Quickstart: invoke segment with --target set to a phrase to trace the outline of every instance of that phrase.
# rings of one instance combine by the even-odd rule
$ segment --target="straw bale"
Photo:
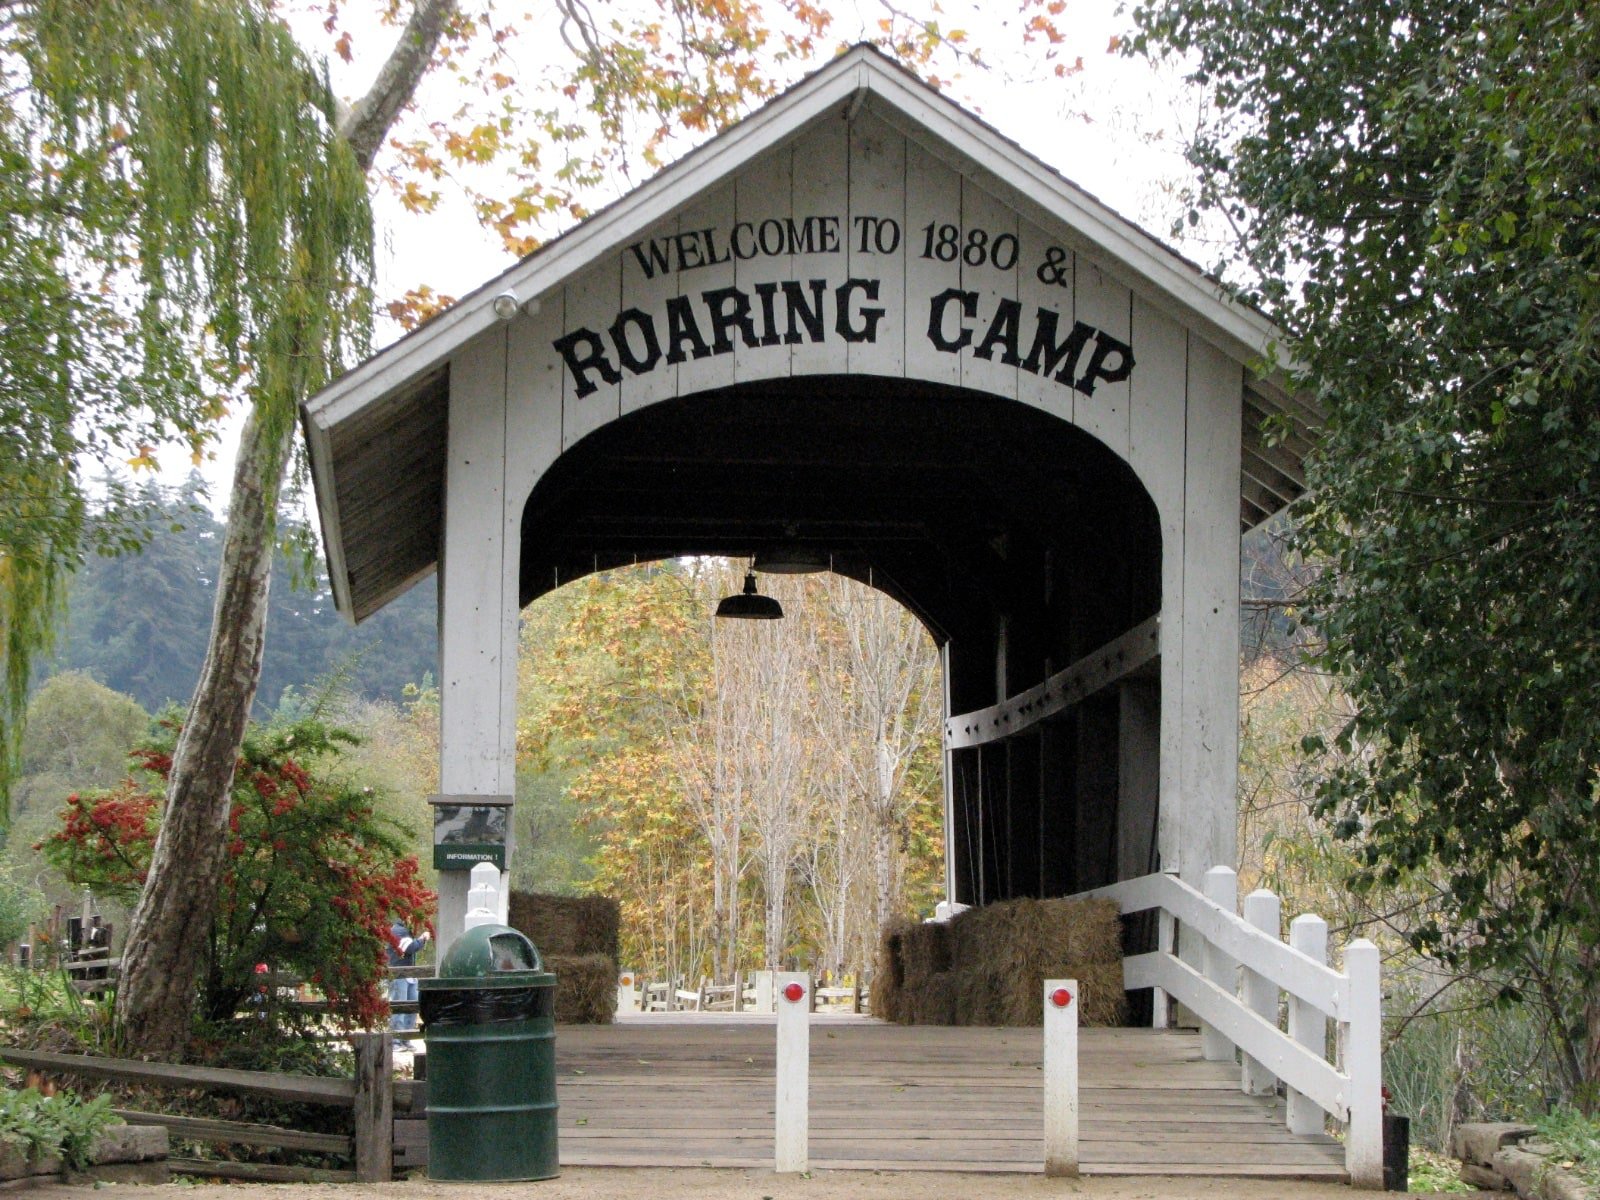
[[[995,978],[989,970],[979,966],[959,968],[950,973],[952,979],[955,1004],[955,1024],[966,1026],[985,1026],[1003,1024],[1000,989]]]
[[[1086,1026],[1116,1026],[1125,1022],[1127,1008],[1122,963],[1120,959],[1079,968],[1076,977],[1079,983],[1081,1007],[1079,1014],[1080,1023]]]
[[[528,937],[543,954],[576,955],[604,955],[616,963],[619,959],[620,908],[616,899],[602,896],[570,896],[512,891],[508,907],[508,923]]]
[[[903,970],[903,982],[906,989],[916,990],[923,986],[927,980],[936,974],[948,971],[951,967],[950,932],[946,922],[925,922],[911,925],[904,930],[900,945],[900,959]]]
[[[911,1004],[908,1018],[904,1023],[919,1025],[956,1025],[957,1008],[954,973],[946,971],[929,976],[915,993],[908,994]]]
[[[554,1018],[558,1024],[608,1024],[613,1022],[617,996],[617,970],[614,960],[599,954],[579,955],[549,954],[543,956],[545,968],[556,975]]]
[[[901,1023],[912,1023],[910,1001],[904,986],[904,940],[907,933],[916,927],[916,923],[904,918],[895,918],[881,929],[877,962],[872,976],[870,1005],[873,1015],[881,1019]]]

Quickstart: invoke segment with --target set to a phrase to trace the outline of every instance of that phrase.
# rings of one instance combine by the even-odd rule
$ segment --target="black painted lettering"
[[[848,280],[836,290],[836,331],[846,341],[852,343],[875,342],[878,325],[887,310],[880,307],[862,307],[858,313],[862,323],[858,325],[852,321],[849,305],[853,292],[861,292],[866,300],[874,301],[879,298],[880,280],[852,278]]]
[[[678,268],[680,272],[692,270],[705,265],[699,241],[699,232],[692,232],[676,234],[672,240],[677,252]]]
[[[1097,331],[1095,346],[1084,374],[1073,386],[1084,395],[1092,395],[1097,380],[1109,383],[1119,382],[1129,376],[1134,365],[1132,350],[1129,345],[1101,331]],[[1113,355],[1117,356],[1115,364],[1107,367],[1107,360]]]
[[[758,240],[761,251],[765,256],[774,257],[784,254],[786,245],[784,222],[773,217],[761,222],[758,232]]]
[[[648,243],[642,242],[633,243],[628,247],[633,253],[646,279],[653,279],[657,273],[667,273],[670,268],[667,242],[663,239],[650,239]]]
[[[710,356],[712,352],[700,331],[693,313],[690,299],[685,296],[675,296],[667,300],[668,345],[667,362],[675,365],[684,362],[689,356],[682,351],[685,341],[689,344],[693,359],[697,360]]]
[[[930,302],[930,317],[928,329],[928,338],[932,345],[941,352],[956,353],[972,343],[972,330],[964,324],[959,327],[959,337],[949,337],[945,335],[945,311],[952,301],[959,301],[961,316],[969,319],[977,315],[978,293],[950,288],[935,295]]]
[[[808,218],[808,225],[811,220],[815,219],[819,222],[820,230],[819,242],[822,252],[831,253],[840,249],[840,218],[836,216],[827,216],[819,218]]]
[[[553,342],[553,346],[562,357],[576,384],[575,396],[582,398],[598,390],[598,386],[588,378],[591,371],[598,373],[603,381],[609,384],[619,383],[623,376],[606,356],[601,337],[591,329],[581,328],[564,335]]]
[[[1096,331],[1081,321],[1075,323],[1065,342],[1058,344],[1055,339],[1059,323],[1059,313],[1042,307],[1037,310],[1038,320],[1034,342],[1027,358],[1019,364],[1021,368],[1036,374],[1051,375],[1057,381],[1071,385],[1078,360],[1089,338]]]
[[[733,226],[730,236],[730,243],[733,255],[742,262],[756,256],[758,245],[754,226],[749,222],[738,222]],[[747,241],[741,241],[741,235],[746,235]]]
[[[655,368],[661,359],[661,348],[652,317],[635,306],[620,312],[608,330],[618,361],[633,374],[640,375]],[[629,338],[630,327],[637,330],[643,345],[643,351],[636,353]]]
[[[756,335],[748,295],[737,287],[725,287],[705,291],[700,295],[710,315],[713,353],[724,354],[733,351],[730,330],[737,328],[746,347],[757,348],[761,344]]]
[[[787,251],[789,254],[814,253],[818,251],[817,238],[818,230],[816,217],[806,217],[798,226],[792,218],[785,218]]]
[[[975,357],[987,360],[991,359],[996,345],[1001,347],[1001,363],[1007,366],[1017,366],[1022,362],[1018,354],[1018,347],[1021,307],[1019,301],[1002,298],[984,336],[973,352]]]
[[[785,344],[801,344],[806,338],[799,332],[799,325],[803,323],[812,343],[822,342],[824,337],[824,301],[826,281],[822,279],[814,279],[807,282],[813,296],[809,307],[799,281],[783,281],[781,285],[785,299],[787,318],[787,331],[784,338]]]
[[[717,265],[731,260],[731,253],[725,248],[719,252],[715,228],[708,228],[701,231],[700,235],[706,254],[706,265]]]
[[[776,346],[783,340],[776,327],[775,299],[779,284],[772,282],[754,284],[754,289],[760,302],[762,317],[762,333],[760,341],[761,346]]]

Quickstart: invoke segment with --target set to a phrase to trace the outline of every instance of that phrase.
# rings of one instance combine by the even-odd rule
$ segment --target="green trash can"
[[[552,1178],[559,1174],[553,1019],[555,976],[545,972],[538,951],[522,933],[502,925],[486,925],[467,930],[449,949],[439,967],[439,976],[419,981],[419,1004],[428,1058],[428,1174],[435,1181],[520,1181]]]

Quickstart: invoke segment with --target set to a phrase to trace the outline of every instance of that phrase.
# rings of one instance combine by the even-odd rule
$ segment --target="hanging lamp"
[[[776,598],[758,594],[754,570],[746,571],[743,592],[725,597],[719,603],[714,616],[720,618],[771,620],[784,617],[782,606]]]

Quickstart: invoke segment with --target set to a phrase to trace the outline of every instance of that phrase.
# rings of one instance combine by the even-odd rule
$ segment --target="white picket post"
[[[808,976],[800,973],[775,973],[773,979],[777,1009],[776,1034],[775,1151],[775,1172],[806,1172],[808,1164],[809,1009],[812,985]]]
[[[1243,972],[1243,1003],[1247,1009],[1277,1027],[1279,1018],[1279,988],[1273,981],[1246,967]],[[1280,937],[1281,906],[1278,896],[1266,889],[1258,889],[1245,896],[1243,903],[1243,919],[1250,925],[1276,940]],[[1276,1092],[1277,1078],[1264,1064],[1245,1053],[1241,1069],[1241,1088],[1248,1095],[1270,1095]]]
[[[1203,883],[1203,893],[1207,899],[1230,914],[1237,914],[1237,876],[1233,868],[1218,866],[1207,871]],[[1204,945],[1203,968],[1206,978],[1232,996],[1237,993],[1237,963],[1208,940]],[[1222,1033],[1206,1023],[1202,1023],[1202,1054],[1206,1061],[1232,1061],[1233,1045]]]
[[[1079,1175],[1078,1030],[1079,987],[1076,980],[1046,980],[1043,984],[1043,1086],[1045,1175],[1055,1177],[1075,1177]]]
[[[1157,941],[1156,950],[1160,953],[1170,955],[1176,950],[1176,918],[1167,910],[1157,908],[1155,912],[1157,927]],[[1171,1002],[1165,989],[1157,987],[1152,989],[1152,1029],[1168,1029],[1171,1019]],[[1162,873],[1177,876],[1176,868],[1168,868]]]
[[[1382,1030],[1379,949],[1370,941],[1363,938],[1350,942],[1345,948],[1345,969],[1349,990],[1349,1015],[1345,1043],[1345,1073],[1349,1077],[1348,1120],[1346,1131],[1346,1167],[1352,1187],[1381,1191],[1383,1184],[1381,1036]]]
[[[463,931],[489,924],[504,924],[503,907],[500,897],[501,872],[492,863],[478,862],[471,870],[466,914],[463,923]]]
[[[1288,1037],[1321,1058],[1327,1055],[1327,1017],[1314,1006],[1291,993],[1288,1002]],[[1328,928],[1325,920],[1315,914],[1303,914],[1290,921],[1290,946],[1323,966],[1327,960]],[[1319,1134],[1326,1131],[1326,1115],[1316,1103],[1290,1087],[1287,1091],[1287,1129],[1295,1134]]]

